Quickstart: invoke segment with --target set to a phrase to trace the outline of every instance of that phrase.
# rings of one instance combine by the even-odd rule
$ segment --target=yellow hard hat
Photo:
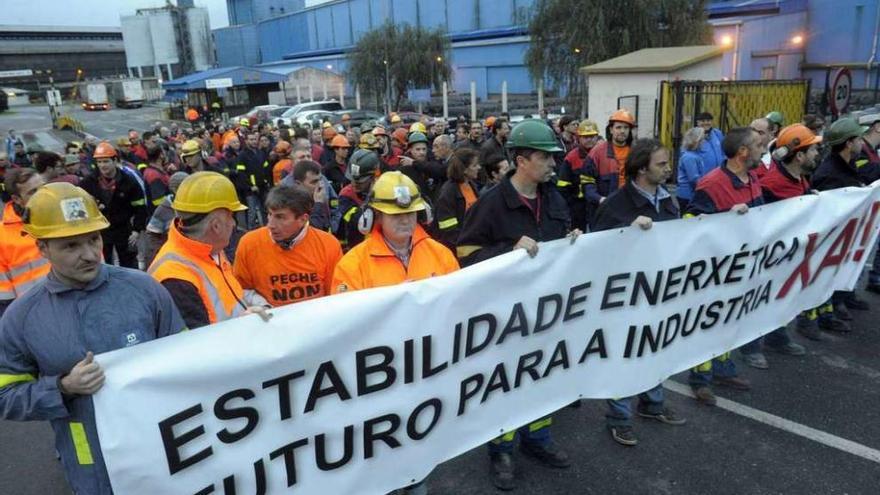
[[[599,134],[599,130],[598,125],[594,122],[590,120],[583,120],[578,124],[577,134],[580,136],[593,136]]]
[[[24,224],[23,230],[37,239],[49,239],[70,237],[102,230],[109,227],[109,223],[99,210],[95,199],[84,190],[67,182],[48,183],[39,188],[27,203],[23,217]]]
[[[378,149],[380,146],[376,137],[371,133],[366,133],[361,135],[359,143],[358,148],[363,149]]]
[[[376,181],[373,187],[369,203],[370,207],[383,213],[392,215],[422,211],[426,209],[426,204],[420,194],[417,186],[412,179],[398,171],[384,172]]]
[[[410,126],[409,131],[410,133],[415,132],[419,132],[423,134],[427,134],[427,130],[425,125],[423,123],[419,122],[415,122]]]
[[[194,155],[200,152],[200,143],[193,139],[185,141],[181,148],[180,155],[182,158]]]
[[[172,207],[175,211],[189,213],[209,213],[217,209],[223,208],[235,212],[247,210],[246,206],[240,203],[233,183],[225,176],[216,172],[203,171],[192,174],[182,182],[173,200]]]

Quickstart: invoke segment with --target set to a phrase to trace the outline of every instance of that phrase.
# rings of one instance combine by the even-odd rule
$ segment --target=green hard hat
[[[511,131],[506,144],[507,148],[514,149],[521,148],[538,150],[548,152],[559,152],[563,151],[559,146],[555,134],[551,128],[543,122],[537,119],[521,120]]]
[[[764,117],[772,123],[780,127],[784,125],[784,118],[781,112],[777,111],[773,111],[769,113]]]
[[[428,143],[428,140],[424,133],[418,132],[411,132],[408,137],[408,145],[412,145],[416,143]]]
[[[347,175],[350,180],[356,180],[370,175],[374,175],[380,166],[378,154],[373,151],[365,149],[358,149],[352,154],[349,165]]]
[[[830,146],[837,145],[855,137],[861,137],[868,129],[868,127],[859,125],[855,119],[851,118],[841,118],[833,123],[830,127],[824,134],[823,141]]]
[[[367,120],[362,123],[360,127],[360,131],[362,134],[371,132],[376,125],[374,120]]]

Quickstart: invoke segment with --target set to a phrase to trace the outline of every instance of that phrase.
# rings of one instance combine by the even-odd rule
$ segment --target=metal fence
[[[725,133],[730,129],[747,125],[756,118],[762,117],[772,111],[782,112],[786,123],[801,121],[807,108],[811,82],[804,80],[762,80],[758,81],[662,81],[655,132],[662,144],[673,150],[674,163],[676,163],[683,134],[696,124],[696,115],[706,111],[713,115],[717,127]]]

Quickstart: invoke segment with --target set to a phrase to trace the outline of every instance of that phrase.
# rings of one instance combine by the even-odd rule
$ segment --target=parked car
[[[309,110],[301,112],[292,118],[291,122],[295,122],[299,126],[312,128],[321,126],[324,121],[328,121],[335,125],[338,120],[338,116],[335,115],[335,113],[323,110]]]
[[[323,101],[317,101],[298,104],[291,107],[279,117],[276,119],[276,123],[291,126],[294,121],[294,117],[298,116],[298,114],[308,111],[317,111],[334,112],[342,109],[341,104],[335,100],[327,100]]]
[[[348,114],[350,117],[350,125],[353,127],[358,127],[366,121],[371,121],[380,122],[383,117],[383,113],[367,110],[341,110],[334,112],[335,119],[331,121],[334,125],[340,123],[343,115]]]
[[[268,105],[259,105],[252,108],[245,113],[237,116],[233,117],[233,122],[238,123],[241,119],[246,118],[257,118],[258,120],[266,120],[269,111],[272,111],[282,106],[274,104],[270,104]],[[260,113],[263,112],[263,118],[261,119]]]

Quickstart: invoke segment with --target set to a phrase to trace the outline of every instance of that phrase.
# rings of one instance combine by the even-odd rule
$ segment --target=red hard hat
[[[199,116],[198,111],[192,108],[191,108],[186,111],[186,119],[191,122],[198,120]]]

